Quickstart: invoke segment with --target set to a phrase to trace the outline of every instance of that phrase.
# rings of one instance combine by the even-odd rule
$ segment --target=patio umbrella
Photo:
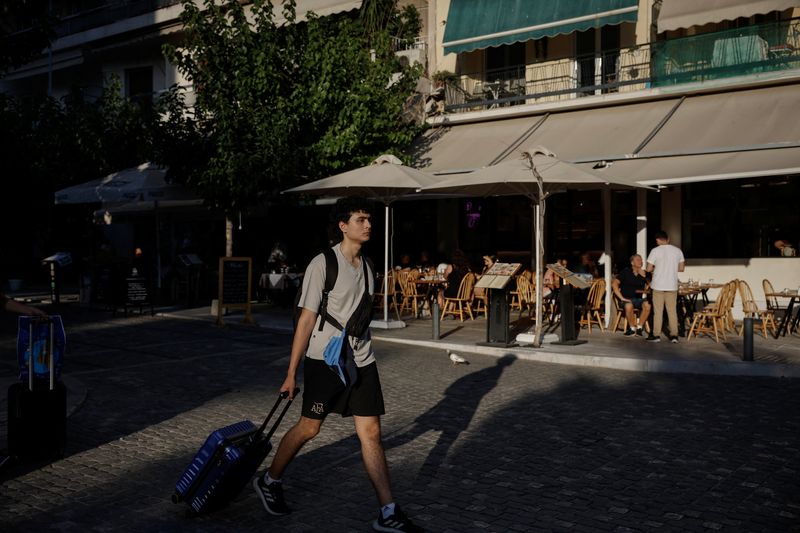
[[[542,244],[545,201],[550,194],[568,189],[596,189],[612,184],[630,186],[629,182],[617,182],[573,164],[559,160],[553,152],[541,146],[536,146],[522,152],[519,158],[509,160],[468,173],[464,173],[424,188],[420,192],[447,192],[470,193],[477,196],[522,195],[535,202],[534,208],[536,221],[536,303],[537,315],[535,333],[535,345],[540,347],[541,325],[543,258],[543,248]],[[605,270],[610,273],[610,267]]]
[[[167,169],[148,162],[138,166],[125,169],[94,180],[62,189],[55,193],[55,204],[86,204],[101,203],[108,207],[122,204],[137,205],[144,209],[151,205],[155,217],[156,257],[156,286],[161,289],[161,269],[159,219],[159,202],[200,202],[189,189],[179,185],[167,183],[165,179]]]
[[[331,196],[362,195],[379,200],[385,205],[385,244],[384,273],[389,272],[389,238],[390,204],[402,196],[413,193],[419,189],[438,182],[434,176],[405,165],[395,156],[389,154],[379,156],[369,165],[283,191],[285,193],[304,193]],[[389,329],[404,327],[404,322],[397,320],[390,320],[388,314],[388,276],[384,275],[384,313],[383,320],[374,320],[372,326]]]
[[[167,169],[148,162],[140,165],[112,173],[102,178],[92,180],[60,190],[55,193],[55,204],[79,204],[108,202],[117,203],[136,201],[154,201],[191,199],[196,198],[191,191],[179,185],[167,183],[165,179]]]

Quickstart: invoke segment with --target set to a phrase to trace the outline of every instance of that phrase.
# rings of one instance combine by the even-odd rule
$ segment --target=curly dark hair
[[[364,197],[358,196],[347,196],[339,199],[334,205],[330,213],[331,233],[332,240],[341,241],[343,236],[338,227],[339,222],[347,223],[350,219],[353,213],[362,212],[372,215],[374,202]]]

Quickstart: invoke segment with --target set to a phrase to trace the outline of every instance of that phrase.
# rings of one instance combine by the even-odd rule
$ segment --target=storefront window
[[[779,239],[787,240],[796,247],[800,238],[800,211],[796,206],[796,200],[800,195],[800,179],[796,176],[776,176],[770,177],[689,184],[683,186],[682,248],[687,256],[709,258],[739,258],[779,256],[772,243]]]

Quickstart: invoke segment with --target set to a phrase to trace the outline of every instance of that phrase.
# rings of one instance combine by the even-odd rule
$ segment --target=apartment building
[[[800,258],[781,258],[773,244],[777,238],[800,244],[800,216],[797,208],[800,186],[800,1],[592,0],[578,3],[529,0],[439,0],[429,3],[431,42],[429,57],[432,77],[446,82],[438,92],[439,106],[429,107],[429,129],[413,153],[418,167],[442,175],[466,172],[517,157],[520,151],[535,145],[546,146],[560,158],[648,189],[565,193],[550,197],[546,225],[548,255],[594,249],[613,253],[615,264],[624,264],[631,253],[645,254],[653,245],[652,233],[662,227],[684,251],[688,260],[685,277],[697,279],[745,279],[758,288],[765,276],[781,287],[800,286]],[[511,199],[493,200],[496,228],[517,227],[507,221]],[[506,241],[501,229],[492,242]]]

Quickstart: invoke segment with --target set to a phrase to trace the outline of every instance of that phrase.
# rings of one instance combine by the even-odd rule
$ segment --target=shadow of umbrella
[[[420,192],[439,193],[443,192],[460,193],[469,193],[476,196],[522,195],[531,200],[534,210],[536,249],[536,309],[540,310],[542,306],[543,265],[544,266],[543,232],[545,201],[549,195],[569,189],[597,189],[612,185],[628,187],[639,186],[635,183],[611,179],[587,169],[558,159],[553,152],[542,146],[535,146],[520,153],[520,157],[512,159],[471,172],[459,174],[439,183],[422,188]],[[541,312],[537,312],[536,327],[534,345],[541,346]]]
[[[385,226],[384,275],[389,269],[389,238],[390,204],[401,196],[413,194],[419,189],[437,183],[437,178],[419,170],[404,165],[397,157],[387,154],[378,157],[369,165],[286,190],[282,193],[302,193],[329,196],[363,195],[381,201],[385,207]],[[384,313],[383,320],[373,320],[371,326],[386,329],[400,328],[406,326],[401,320],[390,320],[388,316],[388,293],[387,288],[388,276],[384,276]]]
[[[429,431],[438,431],[440,434],[433,448],[429,453],[417,477],[417,483],[420,477],[424,475],[434,479],[441,463],[445,460],[450,449],[459,437],[469,426],[482,400],[497,384],[500,377],[506,368],[515,362],[517,358],[514,354],[507,354],[497,360],[495,365],[466,375],[453,382],[446,390],[443,397],[437,404],[417,418],[408,429],[401,433],[392,435],[384,440],[385,449],[401,446],[414,440]]]

